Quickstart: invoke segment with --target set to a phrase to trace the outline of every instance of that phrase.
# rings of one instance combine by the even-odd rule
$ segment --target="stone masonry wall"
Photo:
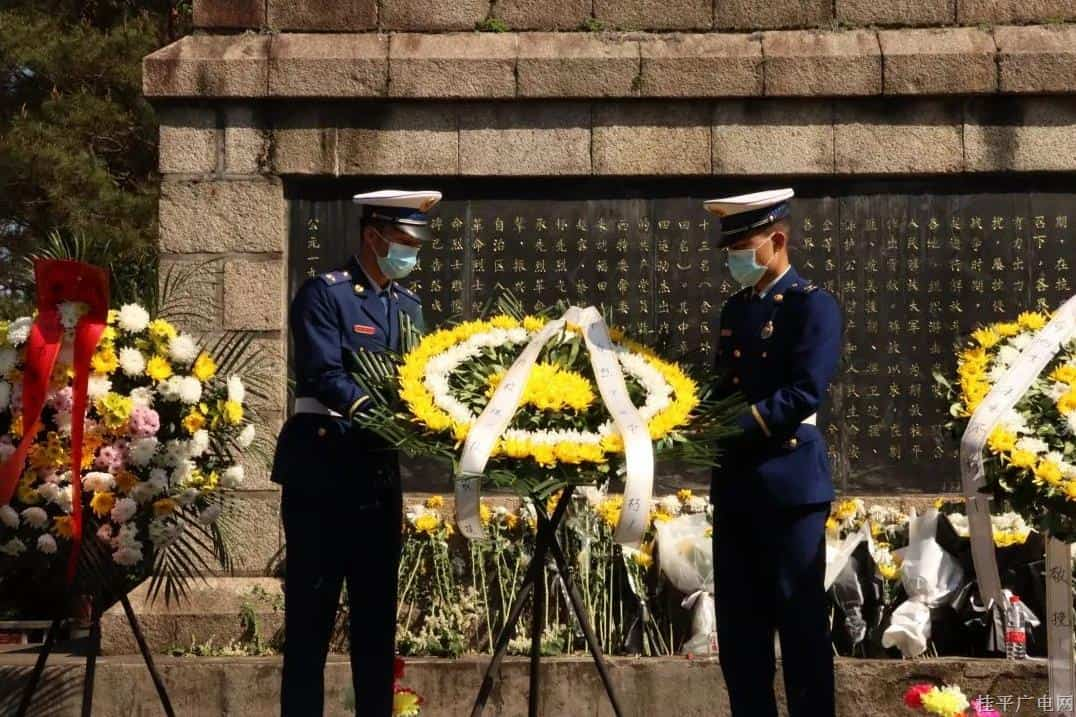
[[[280,382],[264,406],[265,430],[274,436],[285,415],[287,211],[284,188],[289,176],[405,176],[709,176],[883,176],[1076,171],[1076,24],[1076,3],[1061,0],[423,0],[194,0],[197,32],[144,58],[143,91],[160,111],[160,246],[163,266],[208,262],[204,280],[183,287],[206,307],[207,320],[189,328],[200,332],[249,331],[266,351]],[[265,471],[250,470],[236,568],[247,575],[263,573],[279,549],[278,496]]]

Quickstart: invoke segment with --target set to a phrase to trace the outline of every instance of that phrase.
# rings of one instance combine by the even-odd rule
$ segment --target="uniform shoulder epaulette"
[[[322,281],[331,286],[347,281],[350,281],[350,272],[343,270],[338,271],[333,271],[321,274],[320,277]]]
[[[792,284],[786,289],[786,293],[789,292],[805,294],[813,292],[819,289],[819,286],[809,281],[800,280]]]
[[[413,300],[413,301],[420,302],[419,296],[409,289],[399,284],[396,284],[396,288],[401,296],[404,296]]]

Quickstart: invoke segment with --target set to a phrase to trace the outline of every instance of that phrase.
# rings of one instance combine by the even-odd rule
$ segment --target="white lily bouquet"
[[[611,477],[626,472],[626,454],[631,452],[608,403],[619,398],[631,403],[618,409],[628,415],[634,408],[645,427],[650,471],[655,458],[675,459],[691,465],[714,465],[716,442],[736,432],[735,417],[743,407],[738,397],[712,402],[688,370],[614,328],[608,329],[596,310],[571,310],[561,319],[525,314],[508,294],[487,305],[478,319],[445,325],[424,337],[401,315],[402,354],[356,353],[353,376],[372,399],[355,420],[409,455],[438,458],[452,465],[454,476],[461,474],[461,451],[480,437],[471,433],[493,416],[504,427],[481,437],[485,443],[484,482],[542,501],[568,485],[603,485]],[[626,395],[615,395],[609,381],[619,369]],[[595,364],[597,351],[616,365]],[[508,390],[507,410],[496,407]],[[600,336],[606,343],[596,348],[594,338]],[[639,503],[648,511],[649,499]]]

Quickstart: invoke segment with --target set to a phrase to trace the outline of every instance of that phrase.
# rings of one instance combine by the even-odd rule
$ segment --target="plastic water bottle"
[[[1026,648],[1027,635],[1023,615],[1022,605],[1018,596],[1012,594],[1005,616],[1005,646],[1007,659],[1025,659],[1027,655]]]

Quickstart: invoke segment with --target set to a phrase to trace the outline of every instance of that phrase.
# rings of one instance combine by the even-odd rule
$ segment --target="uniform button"
[[[738,359],[741,355],[741,352],[738,348],[733,351],[733,356]]]
[[[763,351],[761,354],[762,359],[767,357],[767,352]]]
[[[793,449],[798,445],[798,441],[794,436],[787,441],[787,444],[788,448]]]
[[[733,377],[732,382],[734,384],[739,384],[740,380],[739,377]]]
[[[774,300],[777,304],[783,301],[783,294],[775,294],[774,296]]]
[[[317,435],[320,437],[323,437],[327,435],[327,429],[324,427],[319,427],[317,431]]]

